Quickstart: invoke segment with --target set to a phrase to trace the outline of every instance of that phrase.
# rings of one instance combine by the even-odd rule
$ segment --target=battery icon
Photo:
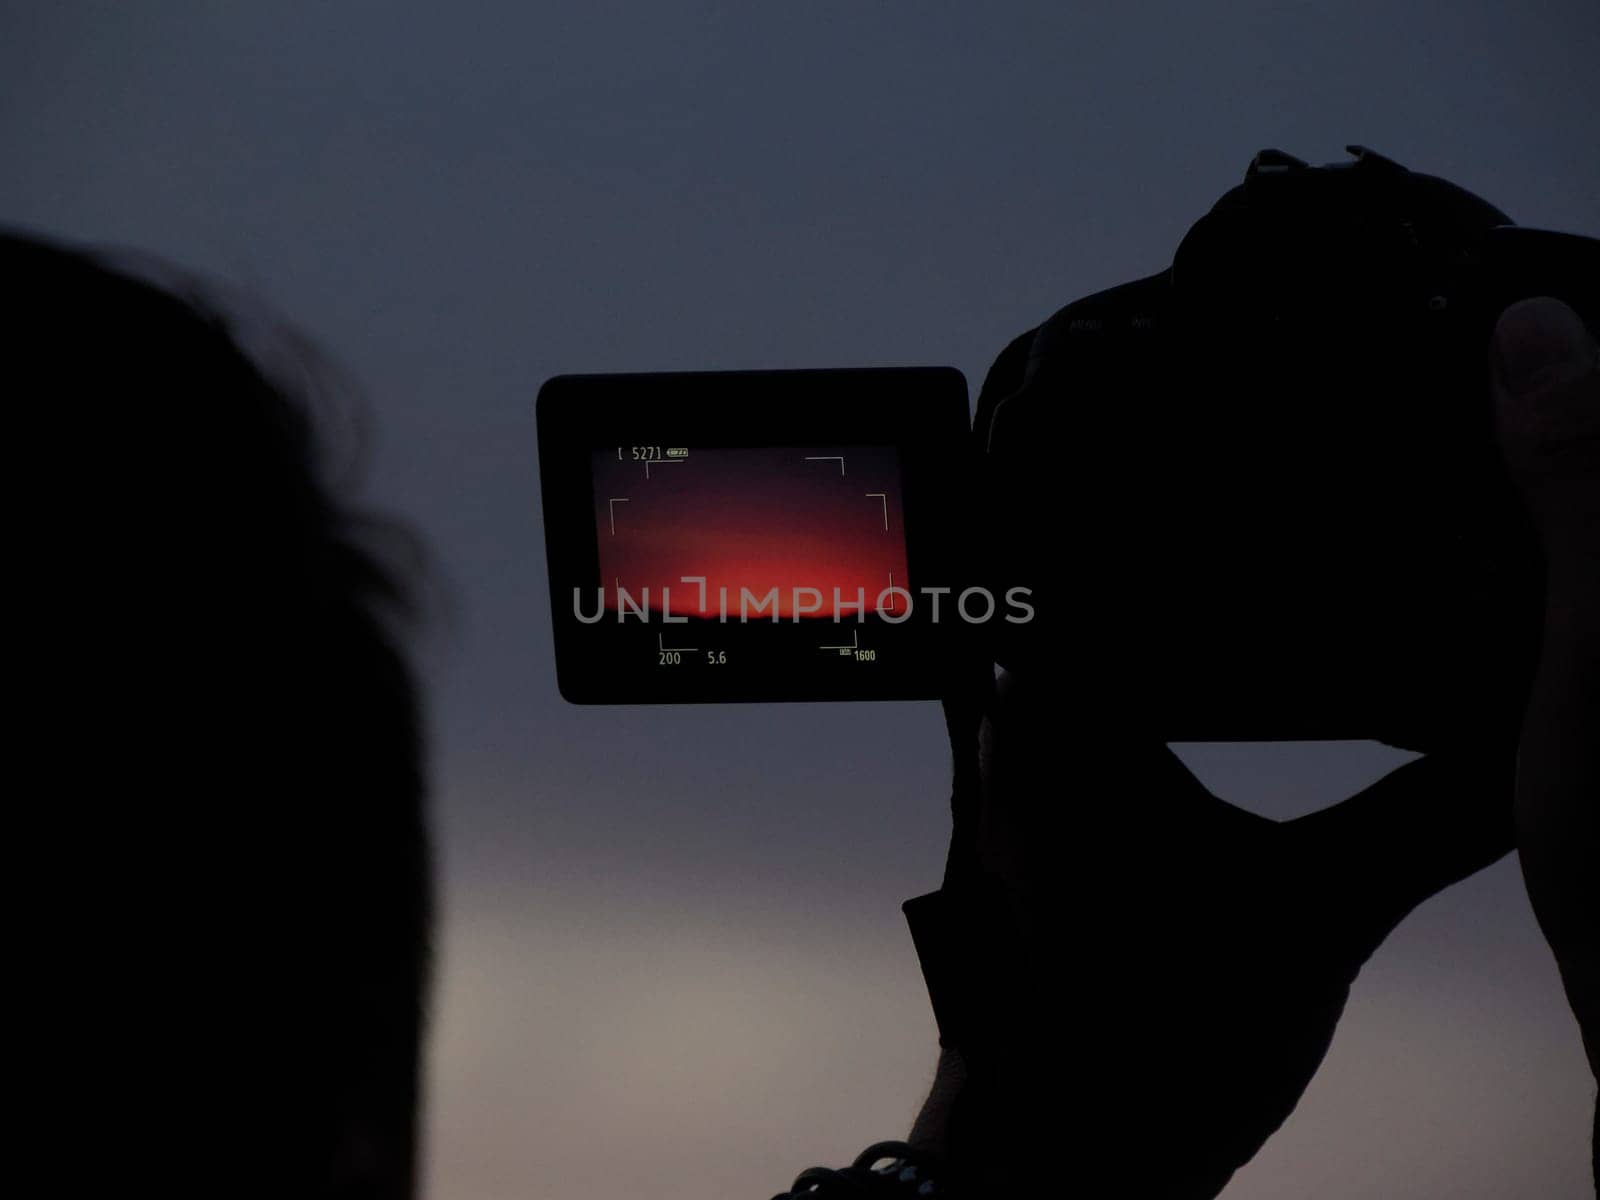
[[[686,458],[689,451],[687,447],[668,447],[665,452],[665,458],[670,459],[682,459]]]

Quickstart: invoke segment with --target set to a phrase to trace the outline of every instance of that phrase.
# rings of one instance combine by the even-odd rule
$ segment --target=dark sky
[[[955,364],[975,385],[1004,341],[1072,297],[1163,267],[1184,230],[1267,144],[1324,161],[1354,141],[1477,190],[1524,223],[1600,234],[1600,7],[1593,0],[1199,4],[397,4],[3,3],[0,15],[0,220],[79,239],[151,250],[260,298],[316,339],[362,383],[376,429],[370,494],[417,524],[433,545],[456,610],[426,646],[437,744],[437,818],[447,893],[428,1120],[432,1194],[459,1200],[606,1200],[770,1195],[807,1162],[846,1160],[869,1141],[902,1135],[932,1068],[933,1029],[897,904],[937,883],[944,849],[945,745],[932,704],[575,709],[558,700],[551,660],[531,401],[542,379],[563,371]],[[1364,974],[1326,1066],[1288,1127],[1229,1187],[1230,1197],[1585,1196],[1587,1110],[1593,1087],[1510,861],[1432,901],[1402,928]],[[1207,783],[1237,802],[1279,816],[1335,801],[1401,757],[1374,745],[1185,746]]]

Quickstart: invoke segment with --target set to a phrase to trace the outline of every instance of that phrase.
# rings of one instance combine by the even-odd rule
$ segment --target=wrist
[[[952,1122],[956,1102],[967,1081],[967,1069],[960,1053],[952,1048],[946,1048],[941,1051],[927,1098],[918,1113],[907,1137],[908,1144],[918,1148],[949,1155]]]

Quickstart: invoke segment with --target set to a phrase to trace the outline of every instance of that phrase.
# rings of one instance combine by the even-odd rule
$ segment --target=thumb
[[[1524,494],[1559,480],[1594,474],[1600,466],[1600,388],[1595,341],[1577,313],[1566,304],[1546,296],[1514,303],[1499,316],[1492,341],[1496,431],[1507,466]]]
[[[1503,312],[1495,328],[1493,347],[1501,393],[1506,399],[1530,395],[1548,386],[1581,377],[1595,368],[1595,345],[1579,315],[1565,303],[1549,297],[1537,297],[1516,302]]]

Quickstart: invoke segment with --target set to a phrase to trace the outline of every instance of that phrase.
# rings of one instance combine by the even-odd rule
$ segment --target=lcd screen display
[[[940,698],[975,653],[971,622],[1009,614],[962,572],[970,429],[965,381],[955,370],[937,367],[556,376],[541,387],[538,402],[540,476],[558,685],[577,704]]]
[[[900,615],[910,586],[899,456],[894,446],[721,447],[621,445],[594,452],[591,463],[599,588],[606,610],[647,612],[701,619],[838,620],[861,614]]]

